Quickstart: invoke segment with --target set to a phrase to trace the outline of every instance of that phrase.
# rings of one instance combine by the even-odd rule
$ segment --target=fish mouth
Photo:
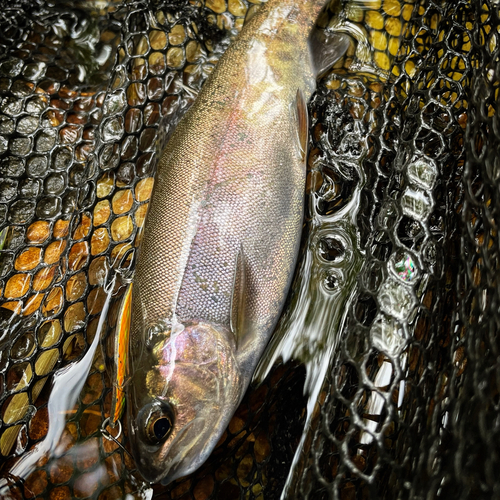
[[[140,442],[134,448],[134,455],[138,471],[146,481],[152,484],[161,482],[164,485],[168,484],[178,478],[186,475],[192,472],[196,469],[204,462],[207,457],[203,457],[198,445],[205,437],[205,418],[196,418],[184,426],[177,434],[169,445],[167,451],[162,453],[162,445],[155,446],[147,445]],[[192,433],[195,437],[183,443],[188,432]],[[178,451],[175,447],[179,447]]]

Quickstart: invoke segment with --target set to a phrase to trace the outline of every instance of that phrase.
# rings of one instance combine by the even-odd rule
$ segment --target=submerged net
[[[500,495],[497,473],[499,464],[498,261],[497,227],[500,130],[498,118],[499,44],[498,4],[495,0],[399,2],[395,0],[333,2],[329,17],[361,27],[371,47],[375,73],[354,71],[360,58],[355,46],[320,85],[309,107],[311,116],[307,222],[296,284],[310,278],[317,294],[330,298],[345,290],[345,312],[328,341],[335,343],[332,357],[302,444],[302,453],[288,484],[291,498],[492,498]],[[19,477],[15,464],[47,436],[52,374],[88,352],[105,299],[103,288],[111,267],[139,243],[159,150],[230,41],[258,5],[241,0],[90,3],[36,1],[5,2],[0,12],[0,472],[5,498],[118,498],[151,494],[134,473],[134,463],[116,442],[105,440],[99,427],[109,414],[112,384],[108,366],[113,350],[112,334],[121,290],[117,289],[108,319],[110,327],[103,352],[98,355],[76,406],[69,410],[56,459],[40,461],[28,477]],[[176,499],[274,499],[281,495],[307,420],[304,367],[298,362],[277,365],[260,387],[250,389],[218,446],[206,464],[188,478],[153,488],[155,497]],[[340,302],[328,301],[314,313],[326,316]],[[343,240],[330,226],[333,222],[353,231]],[[315,256],[311,276],[303,275],[308,254]],[[287,310],[295,308],[298,286],[293,286]],[[360,266],[345,266],[353,254]]]

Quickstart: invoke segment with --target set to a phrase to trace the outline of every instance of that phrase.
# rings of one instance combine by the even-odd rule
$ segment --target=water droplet
[[[432,200],[427,193],[419,189],[406,188],[401,199],[401,203],[404,214],[417,220],[424,220],[429,216],[433,205]]]
[[[62,171],[67,169],[72,161],[73,157],[71,149],[67,148],[61,148],[55,152],[53,156],[52,163],[52,167],[56,170]]]
[[[18,223],[23,224],[27,222],[34,214],[35,206],[35,201],[31,200],[21,199],[13,203],[9,211],[9,220],[14,223]]]
[[[407,169],[407,173],[409,180],[419,185],[425,189],[432,189],[436,180],[438,172],[435,164],[432,160],[428,159],[418,159],[410,164]]]
[[[102,130],[102,134],[103,140],[107,142],[116,141],[120,140],[124,133],[124,126],[122,117],[116,117],[107,120],[103,124]]]
[[[335,290],[338,286],[338,279],[337,275],[333,272],[327,270],[324,274],[323,278],[322,283],[325,289],[329,292],[331,292]]]
[[[5,97],[1,103],[0,108],[6,115],[15,116],[19,114],[22,110],[23,100],[12,97]]]
[[[12,57],[5,61],[0,64],[0,73],[6,76],[14,77],[20,74],[24,65],[23,61],[20,59]]]
[[[37,80],[43,77],[45,73],[47,65],[42,62],[33,63],[27,64],[23,71],[23,75],[29,80]]]
[[[47,160],[45,156],[33,156],[27,160],[27,172],[30,177],[45,177],[48,172]]]
[[[20,138],[11,139],[10,144],[10,150],[12,154],[20,156],[26,156],[30,152],[31,146],[31,139],[22,137],[18,137]]]
[[[46,152],[50,151],[55,144],[56,140],[56,130],[44,130],[38,137],[36,141],[36,150],[39,152]]]
[[[14,198],[17,194],[17,190],[18,182],[12,179],[4,178],[4,180],[0,182],[0,202],[7,202]]]
[[[403,281],[410,282],[415,280],[417,273],[417,269],[415,264],[412,258],[408,253],[399,251],[393,258],[393,263],[394,269],[396,273]]]
[[[38,119],[32,116],[27,116],[20,119],[17,125],[17,132],[21,134],[27,135],[33,133],[38,127]]]
[[[324,260],[329,261],[337,261],[341,259],[345,253],[345,249],[343,244],[338,238],[330,236],[325,236],[320,239],[319,244],[319,251],[320,255]]]
[[[15,123],[13,119],[1,114],[0,119],[0,133],[5,134],[12,134],[14,131],[15,127]]]
[[[406,286],[392,279],[388,279],[381,287],[378,295],[378,299],[381,309],[389,315],[402,320],[407,320],[415,305],[415,299]]]
[[[406,336],[402,325],[396,320],[383,314],[379,314],[376,318],[371,328],[370,334],[374,347],[381,351],[382,351],[393,357],[399,356],[405,347],[406,343]]]
[[[103,107],[103,112],[104,116],[109,116],[115,114],[122,113],[126,108],[127,104],[125,92],[121,89],[111,94],[108,94],[104,102]]]

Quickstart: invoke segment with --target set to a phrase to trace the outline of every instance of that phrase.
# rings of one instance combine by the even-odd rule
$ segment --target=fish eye
[[[172,432],[174,420],[173,416],[173,412],[170,405],[165,402],[156,402],[143,409],[141,419],[144,423],[143,427],[145,438],[152,444],[158,444],[165,440]]]
[[[152,430],[155,437],[158,441],[162,441],[170,432],[172,425],[168,417],[162,416],[150,424],[152,426]]]

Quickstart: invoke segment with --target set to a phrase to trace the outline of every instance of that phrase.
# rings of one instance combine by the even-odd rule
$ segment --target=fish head
[[[144,479],[152,483],[161,482],[165,484],[194,471],[206,460],[223,433],[241,397],[241,379],[235,354],[235,344],[229,329],[202,322],[194,322],[189,324],[178,324],[157,336],[157,341],[146,358],[153,362],[142,364],[133,374],[128,390],[128,419],[132,451],[138,468]]]

